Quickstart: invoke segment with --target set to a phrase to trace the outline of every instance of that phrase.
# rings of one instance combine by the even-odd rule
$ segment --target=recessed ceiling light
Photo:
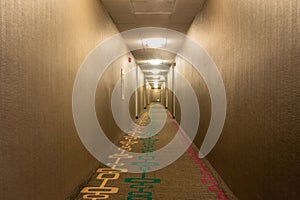
[[[152,65],[158,65],[162,64],[162,60],[158,59],[151,59],[153,60],[148,60],[148,63]]]
[[[146,47],[151,48],[157,48],[164,47],[166,44],[166,39],[164,38],[148,38],[141,40],[143,41],[143,45]]]
[[[156,69],[154,69],[150,71],[154,74],[159,74],[160,72],[160,70]]]

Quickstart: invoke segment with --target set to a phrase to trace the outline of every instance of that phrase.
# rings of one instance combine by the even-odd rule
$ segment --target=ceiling
[[[136,50],[132,51],[132,53],[136,59],[137,64],[144,64],[144,61],[154,59],[159,59],[165,61],[162,63],[167,64],[172,64],[176,55],[173,53],[168,52],[160,49],[144,48],[140,50]]]
[[[172,29],[184,33],[186,33],[192,22],[195,16],[201,9],[203,5],[205,0],[102,0],[102,2],[109,13],[120,32],[131,29],[135,28],[152,26],[155,27],[160,27]]]
[[[101,0],[115,24],[120,32],[136,28],[145,27],[160,27],[174,30],[185,34],[188,30],[197,13],[201,10],[205,0]],[[165,42],[164,46],[173,45],[179,46],[183,42],[176,38],[172,38],[168,35],[168,31],[162,31],[158,33],[150,33],[146,35],[139,34],[125,40],[130,49],[133,49],[132,53],[145,75],[146,78],[149,82],[156,79],[153,77],[166,76],[170,66],[174,61],[176,54],[164,51],[157,48],[149,48],[145,42],[146,38],[162,38]],[[149,64],[147,61],[157,59],[163,60],[162,64],[154,66]],[[153,74],[150,69],[156,69],[160,70],[160,74]],[[135,45],[138,44],[138,48],[130,48]],[[163,81],[161,77],[158,81]]]

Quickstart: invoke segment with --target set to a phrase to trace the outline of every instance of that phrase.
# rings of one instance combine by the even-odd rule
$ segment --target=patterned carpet
[[[110,157],[115,161],[110,164],[111,169],[102,164],[91,178],[87,185],[80,190],[80,194],[74,199],[79,200],[87,199],[92,200],[108,199],[115,200],[121,200],[125,199],[132,200],[152,200],[209,200],[218,199],[222,200],[229,199],[237,199],[214,170],[206,159],[199,159],[196,147],[192,145],[188,149],[180,158],[170,165],[162,169],[153,172],[145,173],[128,173],[124,171],[113,170],[120,169],[122,165],[121,160],[126,158],[126,151],[139,152],[147,153],[141,162],[141,167],[151,167],[155,160],[154,156],[151,156],[151,152],[161,148],[170,142],[175,135],[178,129],[178,124],[169,114],[164,128],[158,134],[150,138],[141,139],[133,136],[124,135],[120,142],[119,140],[120,152]],[[142,126],[147,126],[150,122],[149,112],[145,111],[136,122],[138,124]],[[165,109],[163,112],[167,112]],[[134,164],[139,165],[139,163]]]

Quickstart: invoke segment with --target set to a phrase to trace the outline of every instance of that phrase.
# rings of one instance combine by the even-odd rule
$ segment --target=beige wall
[[[121,68],[123,68],[125,73],[127,73],[131,70],[136,70],[136,66],[135,61],[132,55],[129,52],[127,55],[123,56],[115,61],[107,68],[99,81],[96,94],[95,103],[96,111],[99,123],[101,127],[108,137],[113,143],[119,142],[123,135],[121,130],[116,123],[113,117],[113,114],[111,110],[111,106],[112,94],[115,87],[117,81],[121,79]],[[137,109],[138,117],[144,111],[143,102],[143,87],[139,87],[137,95],[138,97],[137,105],[138,111]],[[132,119],[135,119],[135,93],[130,97],[129,106],[129,112]],[[133,79],[137,78],[134,72],[134,77],[125,77],[125,87],[128,88],[133,86],[129,84],[129,78]],[[141,70],[139,70],[139,74],[138,76],[139,82],[141,85],[144,81],[144,76]],[[132,62],[128,64],[128,57],[132,57]],[[136,83],[136,79],[132,82]]]
[[[137,96],[138,94],[138,104],[137,102],[138,106],[138,115],[140,116],[144,110],[144,101],[146,97],[145,95],[144,97],[145,87],[145,79],[144,74],[141,70],[141,68],[139,68],[138,78],[139,86],[142,85],[144,86],[140,87],[139,87],[137,91],[138,91]]]
[[[99,123],[104,132],[105,132],[112,142],[114,142],[119,139],[121,131],[118,127],[114,120],[113,115],[111,111],[111,97],[115,86],[118,80],[121,79],[121,68],[124,68],[125,73],[134,68],[135,66],[128,62],[128,57],[132,55],[125,55],[115,61],[107,68],[99,81],[98,85],[95,99],[95,103],[96,111]],[[135,102],[133,97],[132,99],[130,109],[131,113],[134,114],[135,108],[134,104]]]
[[[99,163],[90,156],[81,143],[75,129],[72,116],[72,89],[75,76],[80,65],[89,52],[101,41],[118,31],[103,8],[99,0],[58,0],[44,1],[32,0],[20,1],[2,0],[0,13],[1,23],[1,48],[0,89],[1,93],[0,104],[1,117],[0,122],[1,131],[0,138],[0,199],[13,199],[17,198],[26,199],[65,199],[87,176]]]
[[[209,160],[239,199],[296,199],[297,183],[296,185],[299,162],[297,160],[296,153],[299,149],[299,144],[296,136],[299,131],[299,120],[296,124],[296,115],[299,99],[299,38],[299,18],[300,4],[295,0],[273,0],[265,1],[243,0],[230,0],[226,1],[216,0],[207,0],[202,13],[197,16],[188,33],[191,37],[203,45],[215,62],[221,72],[225,85],[228,103],[227,117],[224,129],[219,141],[208,157]],[[194,70],[188,68],[188,63],[182,63],[175,68],[186,76],[198,93],[201,110],[201,118],[205,118],[201,123],[195,143],[199,146],[202,142],[210,117],[209,103],[207,91],[201,79]]]
[[[185,77],[190,83],[194,91],[199,103],[200,118],[198,132],[194,140],[194,143],[199,147],[200,147],[204,139],[204,138],[209,126],[211,115],[211,103],[210,98],[207,87],[204,81],[197,70],[194,68],[185,60],[180,57],[176,57],[176,65],[175,70],[177,71]],[[175,105],[175,117],[177,121],[181,121],[180,103],[176,98]],[[173,112],[173,105],[171,109],[170,107],[170,112]],[[177,91],[178,87],[174,89]]]

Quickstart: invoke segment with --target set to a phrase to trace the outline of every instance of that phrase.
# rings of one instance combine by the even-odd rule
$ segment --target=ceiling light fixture
[[[160,72],[160,70],[156,69],[154,69],[150,71],[154,74],[159,74]]]
[[[143,44],[145,47],[152,48],[160,48],[165,46],[166,44],[166,39],[164,38],[145,38],[147,39],[142,39]]]
[[[160,76],[160,80],[163,81],[165,81],[165,77],[164,76]]]
[[[159,59],[151,59],[153,60],[148,60],[148,63],[152,65],[158,65],[162,64],[163,61]]]

